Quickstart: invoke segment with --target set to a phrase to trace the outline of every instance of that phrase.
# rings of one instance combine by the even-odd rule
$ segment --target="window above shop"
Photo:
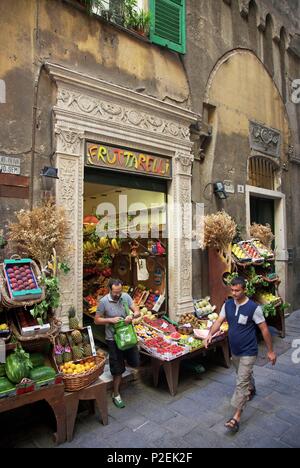
[[[275,190],[276,188],[279,169],[277,164],[273,161],[265,157],[261,156],[257,156],[250,158],[249,162],[248,175],[248,184],[252,186],[271,190]]]
[[[91,12],[102,17],[108,21],[133,31],[142,36],[148,37],[151,42],[170,49],[180,53],[186,53],[186,0],[80,0]]]

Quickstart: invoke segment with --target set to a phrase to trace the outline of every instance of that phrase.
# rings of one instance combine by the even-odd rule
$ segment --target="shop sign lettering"
[[[171,159],[148,154],[115,147],[87,142],[86,147],[86,165],[99,167],[107,169],[114,170],[138,173],[144,175],[163,178],[172,179]]]

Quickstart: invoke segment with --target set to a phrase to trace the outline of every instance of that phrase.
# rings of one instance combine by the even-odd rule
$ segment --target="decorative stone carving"
[[[188,127],[180,125],[175,122],[151,115],[145,112],[141,112],[127,106],[118,105],[86,95],[78,93],[65,89],[60,89],[58,95],[58,108],[76,113],[83,114],[105,121],[111,121],[115,123],[119,123],[162,134],[163,135],[185,140],[190,142],[190,133]],[[72,135],[68,135],[67,145],[72,143]]]
[[[61,299],[62,305],[61,318],[67,324],[67,311],[73,304],[77,310],[78,317],[81,319],[82,313],[82,215],[82,197],[77,194],[82,194],[83,186],[83,153],[81,156],[73,155],[61,155],[59,154],[57,158],[57,164],[59,171],[58,189],[57,194],[58,203],[65,208],[66,213],[68,220],[69,233],[67,238],[70,248],[70,252],[66,261],[70,268],[70,272],[66,275],[61,275]],[[73,135],[71,141],[82,140],[82,135],[79,133],[76,139]],[[64,135],[73,132],[63,132]]]
[[[177,152],[175,158],[175,159],[177,166],[177,172],[186,175],[191,175],[192,167],[194,161],[194,157],[192,154],[188,153]]]
[[[289,161],[296,164],[300,164],[300,154],[298,155],[294,146],[292,145],[290,145],[288,149],[288,157]]]
[[[249,10],[249,6],[250,0],[239,0],[239,7],[241,16],[246,18],[247,16],[248,18]]]
[[[67,129],[58,127],[54,132],[58,135],[57,146],[57,151],[61,153],[70,154],[80,154],[81,146],[82,141],[84,136],[75,130]]]
[[[140,149],[142,144],[144,150],[172,158],[174,173],[170,184],[168,212],[170,235],[169,244],[172,254],[169,258],[169,296],[171,317],[175,318],[177,314],[193,311],[192,294],[192,256],[191,243],[192,221],[191,193],[192,145],[190,138],[190,126],[195,124],[200,117],[190,111],[147,96],[135,93],[125,88],[76,72],[57,65],[47,64],[47,69],[58,89],[57,101],[54,111],[57,139],[57,165],[60,179],[57,184],[57,202],[65,207],[70,220],[70,241],[74,247],[73,258],[70,274],[64,280],[62,294],[63,309],[61,313],[62,319],[67,320],[67,310],[73,303],[76,307],[80,318],[82,310],[83,235],[82,231],[84,178],[84,139],[91,139],[127,147],[130,140],[130,148]],[[177,232],[184,227],[181,237]],[[180,216],[178,207],[182,207]]]
[[[250,121],[250,144],[251,150],[259,152],[273,157],[280,158],[281,133],[279,131],[262,125],[258,123]]]

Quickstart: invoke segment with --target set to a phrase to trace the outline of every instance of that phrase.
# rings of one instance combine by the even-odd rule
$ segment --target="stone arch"
[[[265,65],[269,71],[272,76],[274,76],[274,69],[273,46],[273,38],[274,22],[272,16],[268,13],[266,17],[265,26],[264,36],[263,45],[264,43],[263,50],[263,60]]]
[[[279,90],[268,70],[254,52],[247,49],[235,49],[223,56],[213,70],[208,81],[205,99],[205,104],[214,110],[212,119],[209,123],[213,126],[213,138],[208,148],[204,165],[204,171],[206,175],[206,181],[230,179],[236,184],[247,184],[247,162],[251,154],[249,142],[250,121],[257,122],[269,128],[280,130],[282,137],[282,143],[280,151],[280,159],[283,163],[287,161],[288,148],[291,140],[290,126],[287,111]]]
[[[284,26],[282,26],[280,30],[280,39],[279,43],[280,61],[281,75],[282,87],[282,96],[285,103],[287,103],[287,98],[288,94],[287,90],[286,63],[286,53],[288,41],[288,35],[286,30]]]
[[[252,49],[257,53],[258,53],[258,33],[257,26],[258,12],[258,8],[257,4],[255,0],[250,0],[249,5],[248,21],[249,27],[249,37]]]

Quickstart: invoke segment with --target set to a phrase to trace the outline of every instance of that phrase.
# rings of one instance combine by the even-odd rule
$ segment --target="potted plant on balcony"
[[[99,12],[104,8],[103,1],[104,0],[79,0],[79,2],[85,6],[90,14],[91,14],[95,11],[99,11]]]
[[[124,25],[125,27],[134,31],[141,35],[145,36],[149,33],[150,23],[150,13],[143,10],[138,9],[137,0],[124,0]]]

